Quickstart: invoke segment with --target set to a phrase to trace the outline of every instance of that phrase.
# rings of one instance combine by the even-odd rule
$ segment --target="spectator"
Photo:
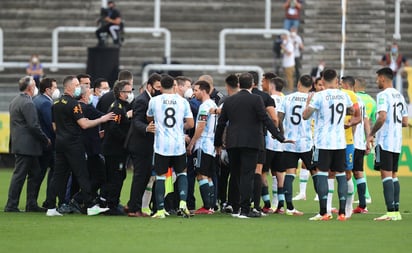
[[[284,29],[289,30],[293,27],[297,27],[295,28],[298,29],[300,22],[300,15],[302,8],[303,0],[285,0],[283,6],[285,10]]]
[[[123,29],[123,24],[120,12],[119,10],[115,8],[115,4],[114,1],[108,1],[108,8],[106,9],[102,8],[101,13],[101,18],[99,19],[100,27],[96,31],[96,36],[98,40],[98,47],[103,47],[106,45],[105,41],[108,33],[112,38],[115,46],[121,46],[121,42],[120,33]]]
[[[300,76],[300,70],[302,66],[301,63],[302,56],[302,52],[301,52],[304,48],[304,46],[302,38],[297,33],[297,29],[296,27],[292,27],[290,30],[290,36],[292,43],[294,47],[295,67],[295,82],[298,83]]]
[[[395,87],[397,82],[396,80],[398,71],[404,66],[408,66],[408,63],[406,57],[402,55],[399,51],[399,47],[397,43],[395,41],[391,44],[393,45],[388,46],[388,50],[382,57],[379,63],[384,67],[388,67],[392,69],[393,73],[393,83]]]
[[[282,61],[282,65],[284,72],[285,78],[287,82],[286,91],[288,93],[292,92],[294,88],[295,61],[294,50],[294,49],[292,41],[289,36],[290,35],[284,34],[281,35],[282,39],[282,43],[281,47],[283,55]]]
[[[26,68],[26,74],[33,77],[37,87],[39,87],[40,81],[40,80],[44,74],[42,65],[40,62],[39,56],[37,54],[33,54],[30,59],[30,61]]]

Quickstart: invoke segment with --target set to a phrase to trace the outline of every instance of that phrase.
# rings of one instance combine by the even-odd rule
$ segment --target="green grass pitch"
[[[0,174],[0,252],[135,252],[250,252],[302,252],[306,253],[315,252],[319,253],[326,252],[374,252],[398,253],[411,252],[412,242],[412,217],[410,213],[412,206],[412,177],[400,177],[402,221],[379,222],[372,219],[385,213],[380,177],[368,177],[368,182],[373,202],[368,206],[369,214],[353,215],[351,219],[345,222],[334,220],[323,222],[308,221],[308,219],[318,211],[318,202],[313,201],[314,194],[312,181],[309,179],[307,201],[294,201],[296,208],[304,212],[305,216],[297,217],[275,214],[257,219],[237,219],[225,214],[218,213],[205,216],[199,215],[189,219],[171,217],[161,220],[146,218],[112,217],[102,215],[94,217],[88,217],[84,215],[66,215],[62,217],[46,217],[44,213],[6,213],[2,211],[7,199],[7,193],[12,170],[1,169]],[[123,188],[121,200],[124,205],[128,201],[131,175],[130,171]],[[25,200],[24,187],[19,208],[24,209]],[[45,197],[44,186],[38,200],[41,204]],[[298,180],[295,180],[294,191],[298,192]],[[197,196],[197,206],[201,205],[201,200]],[[334,201],[335,207],[337,197],[335,192]]]

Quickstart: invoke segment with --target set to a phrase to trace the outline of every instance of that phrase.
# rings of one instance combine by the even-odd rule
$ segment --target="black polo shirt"
[[[55,146],[56,152],[64,152],[68,148],[78,145],[83,146],[82,141],[82,130],[77,121],[84,117],[82,109],[78,101],[71,96],[66,94],[65,94],[55,101],[52,107],[52,120],[56,126],[56,141]]]

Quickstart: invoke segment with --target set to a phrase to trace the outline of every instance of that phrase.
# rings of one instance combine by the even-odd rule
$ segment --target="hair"
[[[276,91],[281,92],[283,88],[286,84],[284,79],[279,77],[275,77],[275,78],[270,79],[270,82],[274,84],[275,88]]]
[[[340,79],[344,82],[344,83],[349,85],[350,87],[354,87],[355,83],[355,78],[351,76],[345,76]]]
[[[147,84],[153,85],[154,83],[158,81],[160,82],[162,77],[161,75],[157,73],[153,73],[153,75],[152,73],[147,81]]]
[[[77,79],[77,77],[73,75],[68,75],[70,76],[66,76],[63,80],[63,87],[65,90],[70,83],[71,85],[71,83],[73,79]]]
[[[310,88],[312,86],[313,82],[312,77],[309,75],[302,75],[299,80],[302,85],[303,86],[307,88]]]
[[[337,79],[337,72],[333,69],[325,69],[323,72],[323,78],[326,82],[330,82],[334,80],[336,77]]]
[[[104,82],[108,82],[107,79],[103,78],[100,78],[96,79],[93,83],[93,89],[95,90],[101,87],[101,83]]]
[[[252,86],[253,82],[253,78],[251,74],[246,72],[247,73],[242,73],[239,77],[239,87],[242,89],[250,89]]]
[[[119,72],[118,75],[118,81],[125,80],[126,80],[128,81],[133,80],[133,75],[130,71],[126,70],[123,70]]]
[[[239,86],[239,80],[237,75],[235,74],[231,74],[225,78],[225,83],[232,89],[237,89]]]
[[[119,80],[115,82],[113,89],[114,94],[115,98],[119,98],[120,97],[120,93],[124,88],[126,85],[130,85],[132,84],[128,81],[130,80]]]
[[[269,80],[270,80],[277,77],[277,75],[272,72],[267,72],[263,74],[263,78]]]
[[[198,80],[202,80],[207,81],[210,85],[211,87],[215,85],[214,84],[213,77],[209,75],[203,75],[201,76],[200,76]]]
[[[174,78],[169,75],[166,75],[162,76],[162,77],[160,81],[161,83],[161,87],[165,89],[171,89],[173,87],[174,83]]]
[[[355,79],[358,83],[358,87],[364,89],[366,88],[366,80],[364,78],[358,77]]]
[[[25,91],[27,88],[31,83],[33,79],[31,76],[26,76],[22,78],[19,81],[19,91]]]
[[[192,80],[190,78],[183,76],[179,76],[174,79],[176,80],[178,85],[180,86],[184,86],[186,81],[190,81],[188,82],[192,83]]]
[[[47,88],[51,88],[54,81],[55,83],[56,81],[57,80],[50,78],[43,78],[40,82],[39,87],[39,91],[40,93],[44,93],[45,92]]]
[[[322,77],[317,77],[313,83],[312,82],[312,87],[310,91],[315,92],[316,90],[315,86],[317,82],[321,81],[322,79]]]
[[[249,71],[248,73],[252,75],[253,79],[253,84],[257,85],[259,82],[259,77],[257,72],[255,71]]]
[[[394,75],[392,69],[388,67],[385,67],[380,69],[375,73],[379,76],[383,76],[388,79],[392,80]]]
[[[79,74],[78,73],[77,78],[79,81],[83,78],[87,78],[91,79],[91,76],[88,74]]]
[[[210,93],[210,89],[211,89],[210,85],[207,81],[203,80],[198,80],[200,81],[196,81],[194,84],[195,86],[198,85],[200,90],[204,91],[208,94]]]

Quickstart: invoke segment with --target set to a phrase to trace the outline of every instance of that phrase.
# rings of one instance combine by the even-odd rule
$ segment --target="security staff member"
[[[64,92],[63,96],[55,102],[52,108],[53,126],[56,132],[56,138],[55,147],[56,151],[55,168],[51,184],[51,190],[47,197],[47,216],[62,216],[56,209],[56,196],[65,192],[68,175],[71,171],[78,181],[81,190],[83,194],[88,215],[96,215],[109,209],[107,208],[101,208],[97,205],[93,205],[93,194],[92,196],[86,162],[85,149],[81,139],[82,129],[93,127],[113,119],[114,117],[113,113],[109,113],[95,120],[90,120],[84,117],[81,107],[75,98],[80,96],[81,92],[81,88],[78,79],[74,76],[66,76],[63,82]]]
[[[104,196],[107,201],[108,206],[111,210],[106,214],[113,215],[122,215],[125,213],[118,208],[120,195],[124,180],[126,176],[126,161],[128,153],[124,147],[124,143],[131,123],[130,119],[132,115],[131,104],[134,99],[133,88],[131,82],[126,80],[122,80],[115,83],[113,90],[115,96],[115,100],[108,110],[114,114],[114,120],[105,124],[105,131],[102,150],[105,157],[106,167],[106,174],[107,180],[103,190],[108,196]]]

